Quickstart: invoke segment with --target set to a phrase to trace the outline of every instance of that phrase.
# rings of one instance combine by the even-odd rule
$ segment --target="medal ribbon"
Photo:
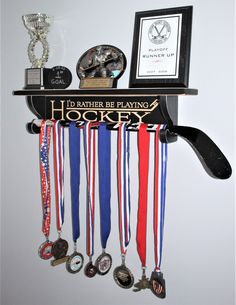
[[[139,204],[138,211],[137,234],[137,246],[138,252],[143,268],[146,267],[146,245],[147,225],[147,221],[148,199],[148,185],[149,163],[150,137],[150,133],[147,130],[147,124],[141,124],[138,134],[138,140],[139,162]]]
[[[119,213],[119,221],[120,241],[121,251],[122,255],[125,255],[129,244],[131,235],[130,234],[130,190],[129,167],[129,151],[130,141],[129,132],[126,131],[126,123],[120,123],[118,131],[118,160],[117,164],[118,178],[118,191]]]
[[[100,199],[101,231],[101,240],[102,248],[105,249],[106,247],[107,241],[110,234],[111,228],[111,221],[110,217],[111,213],[110,201],[111,197],[111,132],[107,128],[106,123],[101,123],[98,130],[98,136],[99,166],[99,187]]]
[[[155,259],[156,271],[160,271],[162,257],[163,239],[164,227],[165,209],[166,189],[167,163],[167,143],[161,143],[159,139],[160,130],[162,125],[158,125],[155,135],[155,163],[154,186],[154,225],[153,227],[154,231]]]
[[[91,128],[92,122],[86,122],[84,128],[84,143],[85,159],[87,179],[87,254],[90,258],[94,253],[94,223],[95,203],[95,179],[96,157],[96,131]]]
[[[47,125],[47,121],[43,120],[41,125],[40,132],[40,165],[41,181],[42,203],[43,212],[42,231],[46,238],[48,239],[50,233],[51,213],[51,196],[50,179],[49,156],[50,145],[51,131],[51,126]]]
[[[56,211],[57,225],[57,229],[59,234],[61,233],[61,229],[64,222],[64,128],[65,127],[61,126],[60,121],[54,121],[54,131],[53,135],[54,145],[54,164],[55,180],[56,202]]]
[[[75,244],[80,235],[80,229],[79,206],[79,199],[80,177],[80,128],[77,128],[75,122],[71,122],[69,128],[69,140],[70,156],[70,160],[71,180],[70,178],[71,186],[71,202],[72,224],[73,240]]]

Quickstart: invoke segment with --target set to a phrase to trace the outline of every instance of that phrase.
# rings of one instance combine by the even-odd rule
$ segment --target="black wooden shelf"
[[[161,96],[170,95],[174,96],[183,95],[198,95],[198,89],[184,88],[168,88],[164,87],[162,88],[140,88],[118,89],[115,88],[111,89],[68,89],[64,90],[52,89],[45,89],[39,90],[31,89],[19,90],[13,91],[13,95],[26,96],[118,96],[116,97],[123,96]]]

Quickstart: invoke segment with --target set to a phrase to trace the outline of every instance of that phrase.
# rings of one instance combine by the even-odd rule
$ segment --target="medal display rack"
[[[230,177],[232,172],[231,166],[224,155],[217,146],[205,133],[198,129],[192,127],[182,126],[178,126],[178,96],[191,95],[197,95],[199,90],[188,88],[174,88],[164,87],[162,88],[157,88],[101,89],[43,89],[39,90],[29,89],[13,91],[13,95],[20,96],[26,96],[27,105],[31,111],[38,119],[27,124],[27,130],[31,133],[40,133],[40,120],[60,120],[66,127],[72,121],[78,122],[79,126],[85,121],[90,121],[94,123],[104,122],[108,122],[111,129],[116,130],[121,122],[128,122],[128,130],[133,131],[138,130],[140,123],[147,123],[149,131],[155,130],[156,123],[165,125],[161,132],[161,141],[167,143],[175,142],[180,135],[191,146],[209,175],[215,178],[226,179]]]

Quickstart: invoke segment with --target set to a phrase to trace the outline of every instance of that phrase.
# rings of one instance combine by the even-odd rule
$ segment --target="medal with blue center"
[[[43,218],[42,223],[42,231],[45,236],[46,240],[45,242],[41,244],[38,250],[39,257],[45,260],[51,259],[52,255],[51,251],[53,242],[52,243],[49,239],[51,223],[51,194],[50,179],[49,156],[50,145],[51,133],[51,126],[47,124],[47,120],[43,120],[41,125],[40,132],[40,165],[41,181],[42,203]]]
[[[69,257],[66,263],[66,268],[68,272],[74,274],[80,271],[83,265],[84,259],[82,254],[77,251],[77,242],[80,236],[80,223],[79,200],[80,178],[80,129],[76,127],[76,123],[71,121],[69,128],[69,141],[70,163],[70,169],[71,177],[70,181],[71,185],[71,204],[72,226],[72,231],[74,246],[74,251]]]
[[[91,278],[95,276],[97,272],[97,267],[93,264],[92,260],[94,253],[94,233],[95,211],[95,180],[96,158],[96,130],[91,128],[93,124],[90,122],[86,122],[83,129],[84,135],[84,141],[85,163],[86,167],[87,187],[87,224],[86,222],[87,228],[87,254],[89,258],[89,261],[84,268],[84,272],[87,277]]]
[[[109,237],[111,229],[111,208],[110,204],[111,196],[111,131],[107,129],[106,123],[101,123],[98,130],[98,155],[99,181],[100,215],[101,244],[103,250],[101,255],[96,259],[95,264],[97,271],[99,275],[104,275],[108,273],[111,268],[112,264],[112,259],[110,254],[106,253],[106,249],[107,241]]]
[[[64,239],[61,238],[62,227],[64,223],[64,127],[60,125],[60,121],[53,121],[54,128],[53,129],[54,153],[54,166],[55,180],[56,218],[57,225],[58,239],[53,243],[52,248],[52,253],[54,260],[50,262],[52,266],[55,266],[65,262],[69,258],[66,256],[68,249],[68,242]]]
[[[128,267],[127,269],[125,262],[127,250],[130,240],[131,235],[130,234],[130,191],[129,168],[129,145],[130,147],[129,133],[126,129],[126,123],[120,123],[118,131],[118,143],[117,160],[118,194],[119,225],[119,231],[121,255],[122,260],[122,264],[114,269],[113,277],[117,285],[122,288],[127,289],[132,287],[134,283],[134,278],[132,273]]]

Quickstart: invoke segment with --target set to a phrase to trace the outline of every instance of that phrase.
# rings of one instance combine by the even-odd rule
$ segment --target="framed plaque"
[[[137,12],[135,16],[135,20],[133,42],[129,87],[188,87],[191,38],[192,16],[192,6],[169,8],[167,9]]]

